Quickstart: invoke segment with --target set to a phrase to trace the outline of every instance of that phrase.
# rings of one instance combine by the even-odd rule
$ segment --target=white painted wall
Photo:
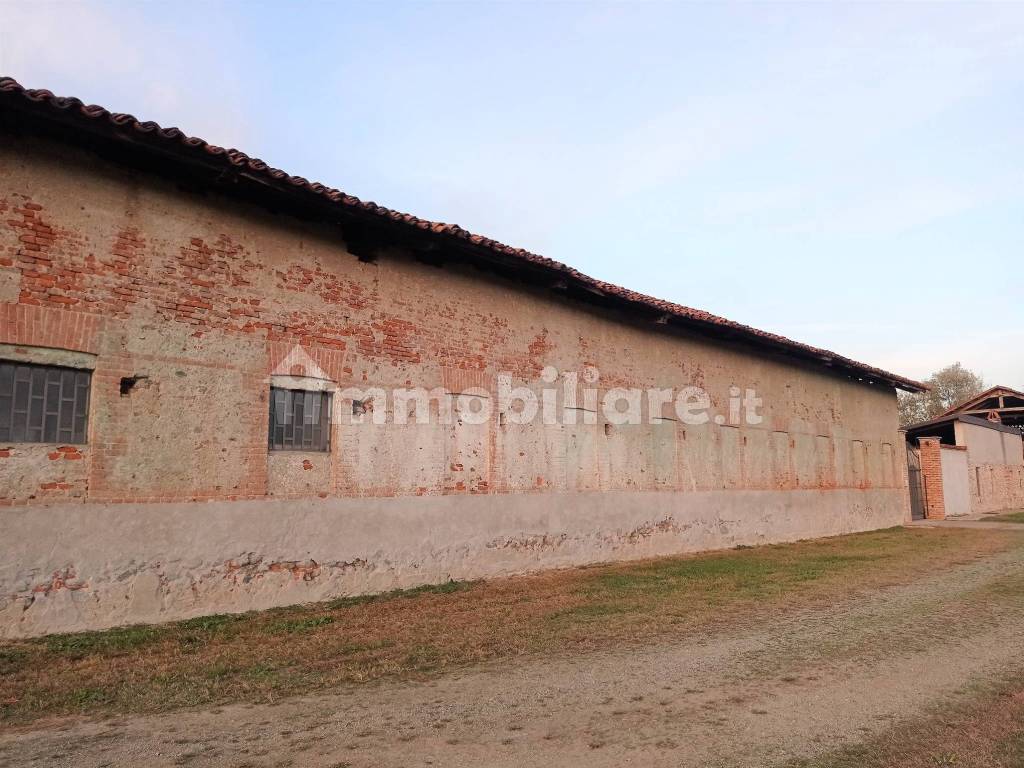
[[[942,446],[941,455],[943,490],[946,518],[966,516],[971,513],[971,500],[968,469],[968,460],[967,451],[952,446]]]

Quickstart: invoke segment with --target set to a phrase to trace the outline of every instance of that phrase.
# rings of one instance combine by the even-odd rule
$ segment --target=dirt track
[[[352,766],[660,766],[769,765],[865,738],[952,697],[967,683],[997,678],[1020,665],[1019,649],[1024,646],[1024,548],[1018,548],[958,566],[942,575],[853,597],[827,610],[782,613],[769,624],[736,625],[701,640],[480,667],[425,683],[383,682],[270,705],[235,705],[221,709],[93,722],[66,721],[51,727],[0,736],[0,766]]]

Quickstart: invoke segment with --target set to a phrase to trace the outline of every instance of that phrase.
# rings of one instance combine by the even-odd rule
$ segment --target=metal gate
[[[909,490],[912,518],[916,520],[925,519],[926,496],[921,471],[919,449],[907,445],[907,452],[908,474]]]

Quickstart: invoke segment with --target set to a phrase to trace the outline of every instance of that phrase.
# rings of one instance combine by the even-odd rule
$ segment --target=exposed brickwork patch
[[[103,318],[76,311],[61,310],[48,307],[19,304],[0,304],[0,343],[21,344],[95,353],[98,349],[98,333],[104,325]]]

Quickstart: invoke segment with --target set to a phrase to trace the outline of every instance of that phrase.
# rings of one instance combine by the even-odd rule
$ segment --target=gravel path
[[[425,683],[386,681],[271,705],[235,705],[218,709],[94,722],[70,721],[45,729],[0,735],[0,766],[348,766],[352,768],[403,766],[559,766],[764,766],[868,737],[949,698],[970,682],[999,676],[1014,668],[1024,640],[1024,549],[1017,549],[969,562],[917,582],[856,595],[826,610],[786,611],[772,622],[734,626],[699,639],[605,652],[481,666]]]

